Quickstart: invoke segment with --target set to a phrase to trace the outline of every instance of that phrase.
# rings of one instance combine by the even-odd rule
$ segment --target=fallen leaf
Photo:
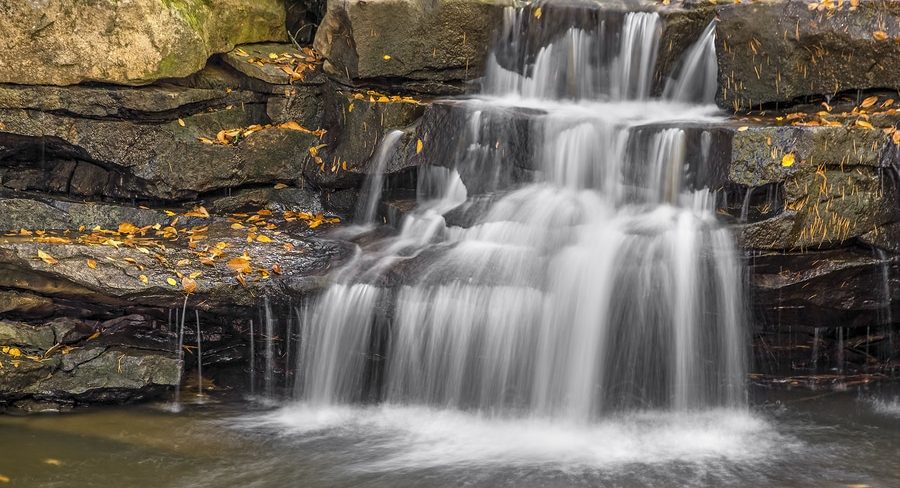
[[[170,277],[168,277],[166,281],[171,286],[177,286],[177,282],[174,278]]]
[[[206,209],[202,206],[198,206],[183,215],[190,217],[195,217],[208,218],[211,216]]]
[[[738,132],[743,132],[749,129],[749,127],[747,126],[742,126],[737,129]]]
[[[790,167],[794,164],[795,160],[795,154],[793,153],[787,153],[782,157],[781,164],[784,167]]]
[[[868,122],[860,119],[859,119],[855,121],[855,125],[866,129],[872,129],[874,128],[871,123]]]
[[[47,253],[41,250],[38,250],[37,253],[38,258],[39,258],[46,263],[50,265],[54,265],[58,263],[58,260],[53,257]]]
[[[878,30],[880,31],[874,31],[872,35],[875,40],[879,41],[883,41],[887,39],[888,38],[888,34],[884,31]]]
[[[51,458],[49,458],[42,461],[46,464],[54,466],[59,466],[62,464],[60,460]]]
[[[11,481],[12,480],[8,477],[4,475],[0,474],[0,483],[10,483]]]
[[[283,270],[281,266],[278,264],[274,264],[271,269],[272,269],[273,272],[279,275],[283,274]]]
[[[421,139],[417,139],[416,146],[416,154],[418,154],[422,152],[423,148],[423,142]]]
[[[533,12],[533,16],[537,19],[540,19],[542,15],[542,11],[541,7],[537,7]]]
[[[264,235],[260,234],[261,235],[256,236],[256,241],[263,243],[268,243],[272,242],[272,239]]]
[[[189,277],[182,277],[182,286],[186,293],[190,294],[196,291],[197,285],[196,281]]]
[[[87,266],[92,269],[96,269],[97,265],[97,261],[93,259],[87,259]]]
[[[865,99],[864,99],[860,105],[860,107],[865,108],[871,107],[872,106],[878,101],[878,97],[876,96],[871,96]]]
[[[178,118],[178,123],[181,127],[185,127],[185,123],[182,118]]]
[[[386,61],[388,61],[392,59],[392,57],[391,56],[386,54],[386,55],[383,56],[383,59]]]
[[[289,186],[283,183],[276,183],[278,184],[274,185],[274,189],[279,190],[279,189],[283,189],[288,187]]]
[[[140,275],[139,276],[139,280],[146,285],[147,284],[149,283],[149,279],[146,275],[142,274]]]
[[[234,271],[241,273],[248,273],[252,272],[249,263],[250,261],[249,256],[245,255],[231,259],[227,262],[227,266]]]

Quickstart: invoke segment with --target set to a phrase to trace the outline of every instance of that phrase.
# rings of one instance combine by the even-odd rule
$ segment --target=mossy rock
[[[232,50],[236,44],[286,40],[284,3],[280,0],[136,0],[128,2],[113,0],[99,0],[90,2],[52,2],[45,6],[35,2],[13,2],[0,17],[0,32],[4,32],[5,52],[14,54],[0,58],[0,82],[35,85],[70,85],[87,81],[134,85],[148,84],[158,79],[185,77],[203,68],[211,55]]]

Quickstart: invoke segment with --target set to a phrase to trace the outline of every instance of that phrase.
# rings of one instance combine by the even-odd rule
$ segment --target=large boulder
[[[231,50],[236,44],[286,40],[284,2],[280,0],[136,0],[129,1],[105,0],[78,3],[55,1],[14,1],[0,1],[0,45],[4,54],[0,60],[0,82],[41,85],[68,85],[89,81],[133,85],[146,84],[158,79],[187,76],[201,69],[212,54]]]
[[[326,58],[325,69],[332,75],[350,80],[402,78],[420,80],[461,81],[479,77],[493,36],[501,24],[503,7],[513,4],[512,0],[447,0],[443,1],[399,0],[350,0],[339,2],[329,2],[328,10],[316,35],[315,48]]]
[[[718,102],[722,107],[739,111],[775,102],[788,102],[807,95],[831,95],[839,92],[859,89],[880,88],[900,89],[900,3],[865,0],[854,2],[810,2],[794,0],[776,0],[763,2],[740,2],[718,7],[717,48],[719,71]]]

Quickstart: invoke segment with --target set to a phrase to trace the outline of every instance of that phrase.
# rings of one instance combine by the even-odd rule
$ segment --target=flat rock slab
[[[189,290],[188,302],[200,310],[227,312],[255,306],[260,298],[300,295],[318,287],[324,274],[344,257],[346,251],[341,244],[316,238],[315,234],[329,225],[312,232],[303,220],[286,221],[279,217],[262,218],[257,214],[239,214],[239,217],[215,218],[198,225],[161,225],[123,233],[116,230],[52,231],[19,231],[0,238],[0,286],[7,289],[49,298],[63,306],[70,306],[74,303],[85,309],[97,312],[125,307],[162,309],[181,306]],[[47,305],[39,310],[45,314]]]
[[[273,85],[289,85],[294,83],[313,84],[319,84],[325,81],[321,67],[321,60],[313,50],[309,48],[301,50],[291,43],[262,43],[243,45],[222,55],[222,59],[230,66],[249,77],[257,79]]]

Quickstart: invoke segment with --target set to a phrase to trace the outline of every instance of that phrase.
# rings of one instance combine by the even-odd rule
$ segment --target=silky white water
[[[332,283],[302,316],[295,391],[300,406],[287,408],[269,419],[294,427],[324,416],[339,424],[391,423],[425,456],[431,444],[471,446],[451,455],[439,448],[436,463],[473,462],[475,457],[526,463],[574,455],[579,463],[633,462],[650,457],[662,462],[740,452],[763,425],[746,412],[746,368],[741,275],[730,233],[715,220],[715,190],[697,183],[696,154],[688,154],[686,123],[701,123],[717,117],[706,84],[714,72],[714,28],[708,29],[685,57],[681,77],[669,81],[668,98],[652,98],[661,27],[656,13],[603,14],[595,26],[574,27],[547,34],[529,9],[508,9],[502,38],[488,63],[482,96],[452,103],[452,110],[464,110],[465,125],[446,129],[457,134],[459,150],[448,158],[453,164],[419,168],[419,208],[405,218],[396,235],[366,245],[330,277]],[[504,145],[525,133],[527,163],[516,163]],[[551,38],[544,46],[526,42],[529,36]],[[388,410],[360,406],[373,403],[391,405]],[[397,465],[422,461],[400,457]]]

